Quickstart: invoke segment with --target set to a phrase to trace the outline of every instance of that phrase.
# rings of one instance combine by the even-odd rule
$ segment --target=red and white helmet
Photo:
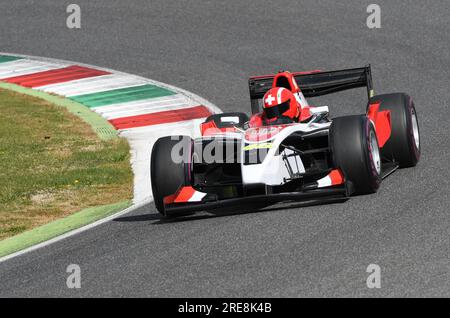
[[[291,119],[295,119],[299,116],[300,108],[296,99],[293,93],[289,90],[285,88],[281,87],[275,87],[268,90],[264,96],[263,102],[264,112],[265,116],[268,121],[273,121],[281,117],[287,117]]]

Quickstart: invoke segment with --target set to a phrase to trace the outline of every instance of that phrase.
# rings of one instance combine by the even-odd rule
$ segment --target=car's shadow
[[[149,222],[154,225],[158,225],[165,224],[185,222],[206,219],[252,213],[263,213],[289,209],[312,207],[313,206],[325,205],[342,203],[346,202],[349,198],[331,198],[327,199],[315,200],[304,202],[298,202],[287,204],[272,206],[260,209],[255,209],[250,206],[244,207],[239,207],[238,211],[235,209],[225,209],[203,212],[196,214],[174,218],[167,218],[158,213],[149,213],[120,217],[113,220],[117,222]]]

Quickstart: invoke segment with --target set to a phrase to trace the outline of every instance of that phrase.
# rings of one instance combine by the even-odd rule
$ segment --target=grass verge
[[[54,221],[47,224],[6,239],[0,241],[0,258],[48,240],[101,219],[120,211],[130,206],[131,202],[127,200],[122,202],[96,207],[88,208],[59,220]]]
[[[46,94],[46,100],[3,89],[1,83],[0,88],[0,241],[0,256],[43,241],[99,219],[127,206],[132,195],[132,173],[129,161],[129,146],[125,139],[119,138],[102,138],[94,127],[75,115],[77,111],[63,104],[64,99]],[[102,119],[91,117],[98,127],[107,127],[107,122]],[[22,233],[16,237],[10,237]]]
[[[13,84],[5,82],[0,82],[0,88],[14,91],[18,93],[30,96],[37,97],[55,105],[66,108],[67,111],[75,115],[90,126],[98,136],[100,139],[105,140],[117,138],[117,132],[113,126],[106,120],[99,115],[93,112],[88,108],[81,104],[63,97],[54,95]]]

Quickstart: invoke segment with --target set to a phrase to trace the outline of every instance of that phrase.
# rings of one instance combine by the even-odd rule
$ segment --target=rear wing
[[[369,65],[361,68],[357,68],[324,72],[320,71],[302,72],[293,73],[296,81],[302,92],[305,97],[315,97],[355,88],[366,87],[368,98],[372,97],[373,93],[371,66]],[[249,79],[249,85],[252,113],[256,113],[260,111],[260,101],[264,95],[272,86],[273,80],[275,75],[255,76]]]

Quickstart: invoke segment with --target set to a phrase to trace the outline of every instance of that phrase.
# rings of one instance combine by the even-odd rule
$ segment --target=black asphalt
[[[212,217],[205,214],[177,222],[162,222],[151,205],[76,236],[0,264],[0,296],[275,296],[450,296],[449,138],[450,8],[448,0],[380,1],[382,29],[369,29],[366,25],[366,9],[370,1],[149,1],[77,1],[82,10],[82,29],[68,30],[65,24],[67,2],[54,0],[26,1],[0,0],[0,51],[11,52],[79,61],[141,75],[178,86],[206,97],[224,110],[249,110],[247,79],[250,75],[265,74],[280,70],[336,69],[372,64],[376,93],[403,91],[413,96],[421,123],[422,159],[416,168],[398,171],[385,181],[376,195],[356,197],[342,203]],[[332,115],[363,113],[365,108],[364,89],[323,98],[320,102],[330,106]],[[76,290],[66,288],[66,269],[69,264],[80,264],[82,289]],[[373,263],[381,267],[381,289],[366,288],[367,266]]]

